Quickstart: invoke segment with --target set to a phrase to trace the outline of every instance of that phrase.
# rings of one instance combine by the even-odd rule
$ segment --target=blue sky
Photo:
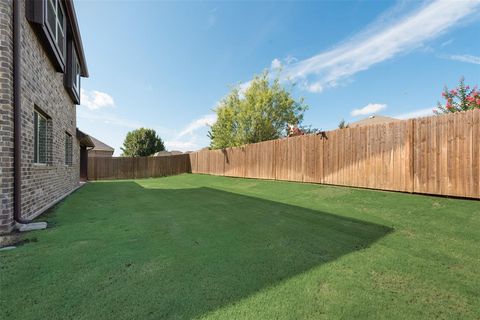
[[[286,85],[295,81],[294,97],[303,97],[310,108],[306,114],[304,124],[325,130],[334,129],[343,117],[348,123],[375,114],[404,118],[429,115],[439,99],[444,86],[454,87],[462,75],[468,84],[480,84],[480,1],[353,1],[269,2],[183,2],[137,1],[89,1],[75,0],[90,76],[82,81],[82,105],[77,108],[79,128],[114,147],[118,156],[126,132],[142,126],[155,129],[165,142],[169,150],[195,150],[209,145],[208,125],[215,121],[213,110],[220,99],[227,94],[232,85],[246,86],[253,75],[267,69],[280,71],[280,77]]]

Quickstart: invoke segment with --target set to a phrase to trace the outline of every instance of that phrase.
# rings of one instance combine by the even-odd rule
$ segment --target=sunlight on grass
[[[43,318],[54,319],[162,319],[226,319],[423,318],[429,317],[473,319],[479,317],[478,282],[480,211],[478,201],[472,201],[285,182],[239,179],[198,175],[182,175],[168,178],[90,183],[42,218],[48,220],[50,228],[45,231],[32,232],[23,237],[35,240],[12,251],[0,253],[1,297],[0,313],[2,318],[33,319]]]

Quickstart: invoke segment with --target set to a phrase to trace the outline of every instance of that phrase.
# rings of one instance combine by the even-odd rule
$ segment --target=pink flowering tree
[[[433,110],[435,114],[439,114],[450,113],[475,109],[480,109],[480,92],[477,86],[472,88],[464,83],[464,78],[461,78],[460,82],[457,88],[449,90],[446,86],[442,95],[445,100],[445,105],[439,102],[437,108]]]

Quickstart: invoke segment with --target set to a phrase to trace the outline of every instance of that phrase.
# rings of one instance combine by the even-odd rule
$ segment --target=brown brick
[[[22,70],[23,74],[22,87],[22,218],[28,219],[34,216],[55,200],[74,189],[79,184],[79,148],[78,141],[74,138],[73,161],[73,166],[66,166],[64,162],[65,156],[64,138],[66,130],[75,137],[76,127],[76,107],[64,87],[63,74],[56,72],[31,25],[22,13]],[[0,233],[9,232],[13,225],[13,72],[13,47],[12,0],[1,0],[0,5],[0,140],[0,184],[1,195],[0,202],[1,208]],[[33,163],[34,155],[33,151],[34,145],[33,119],[35,106],[39,107],[52,118],[51,123],[50,146],[49,150],[50,160],[47,166],[41,166]],[[22,6],[24,11],[25,0],[21,0]]]

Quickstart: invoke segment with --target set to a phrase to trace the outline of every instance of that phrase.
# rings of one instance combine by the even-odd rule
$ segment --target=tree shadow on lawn
[[[57,274],[51,290],[61,290],[56,285],[69,286],[69,290],[79,291],[70,302],[68,296],[45,307],[54,309],[56,304],[62,303],[66,317],[71,316],[72,308],[87,318],[92,311],[98,318],[196,318],[235,302],[301,273],[355,251],[368,247],[391,231],[388,227],[295,206],[204,187],[191,189],[147,189],[134,182],[92,183],[70,198],[52,219],[59,221],[54,231],[59,233],[55,236],[69,239],[61,245],[69,247],[71,257],[53,253],[50,261],[66,259],[69,270],[45,270]],[[71,279],[71,272],[83,272],[78,278]],[[95,229],[94,224],[103,225]]]

